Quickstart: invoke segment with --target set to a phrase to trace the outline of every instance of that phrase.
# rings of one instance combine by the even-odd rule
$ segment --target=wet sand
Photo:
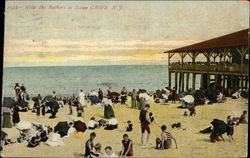
[[[120,128],[112,131],[105,131],[103,128],[95,130],[97,136],[94,142],[102,144],[102,151],[103,153],[106,146],[111,146],[114,151],[121,151],[121,142],[127,120],[131,120],[134,126],[134,130],[127,133],[133,142],[134,156],[137,157],[246,157],[247,153],[247,145],[248,129],[247,124],[241,124],[235,127],[234,135],[234,139],[231,143],[226,134],[224,134],[225,142],[210,143],[209,134],[200,134],[199,131],[210,126],[210,122],[215,118],[226,121],[226,117],[230,115],[239,117],[242,113],[242,111],[248,109],[247,100],[242,98],[235,100],[228,98],[227,99],[226,103],[218,103],[210,105],[198,106],[196,108],[197,116],[183,116],[185,109],[178,109],[177,107],[180,103],[165,105],[155,104],[151,99],[151,108],[148,110],[154,114],[156,120],[157,121],[150,126],[152,133],[148,146],[141,146],[140,143],[141,136],[139,120],[139,110],[128,108],[120,104],[115,104],[114,109]],[[84,151],[84,145],[90,134],[92,131],[88,130],[80,137],[73,136],[62,139],[65,145],[61,147],[51,147],[43,143],[35,148],[29,148],[23,144],[17,143],[3,147],[2,155],[9,157],[79,157]],[[69,111],[68,106],[64,106],[66,107],[60,108],[56,119],[47,119],[51,115],[47,113],[45,117],[41,116],[37,117],[35,113],[30,112],[20,112],[20,119],[31,122],[37,122],[54,127],[59,121],[66,121],[70,118],[76,116],[76,110],[73,111],[73,115],[68,115]],[[177,139],[178,149],[175,149],[174,141],[172,148],[167,150],[155,150],[155,139],[160,136],[161,131],[159,127],[163,124],[167,125],[168,129],[167,130]],[[98,120],[103,118],[103,108],[91,107],[85,109],[83,121],[87,124],[91,116],[93,116]],[[13,139],[19,136],[18,130],[14,127],[10,128],[3,128],[2,130],[8,133],[8,137]],[[178,129],[172,129],[170,124],[180,122],[186,130]],[[130,97],[127,102],[130,107]],[[32,106],[33,102],[30,102],[30,106]]]

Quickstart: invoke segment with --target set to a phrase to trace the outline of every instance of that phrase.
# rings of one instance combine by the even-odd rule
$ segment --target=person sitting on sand
[[[174,140],[176,147],[177,150],[177,144],[175,139],[172,135],[171,133],[167,132],[166,131],[167,127],[164,125],[162,125],[161,128],[162,132],[161,135],[161,139],[159,138],[156,139],[156,149],[169,149],[171,147],[172,143],[172,139]]]
[[[85,146],[85,152],[84,157],[88,158],[92,156],[90,155],[94,153],[94,139],[96,138],[96,134],[97,133],[93,132],[90,134],[90,138],[86,141]]]
[[[129,120],[127,121],[126,132],[129,132],[133,130],[133,125],[131,121]]]
[[[247,116],[247,111],[243,111],[243,113],[240,117],[239,122],[238,121],[237,125],[240,124],[247,124],[246,118],[247,118],[246,114]]]
[[[88,123],[88,129],[93,130],[94,130],[94,129],[99,127],[99,121],[98,123],[95,119],[95,117],[91,117],[90,121]]]
[[[184,116],[188,116],[187,111],[185,111],[183,115]]]
[[[107,124],[107,126],[103,129],[108,130],[113,130],[118,128],[118,122],[112,115],[111,118]]]
[[[122,146],[122,151],[120,152],[120,156],[133,156],[133,144],[132,140],[130,140],[127,134],[125,134],[123,135]]]
[[[240,93],[241,92],[237,91],[236,92],[232,94],[232,99],[239,99],[240,95]]]
[[[41,139],[39,140],[42,142],[46,142],[48,139],[48,134],[54,130],[49,126],[48,125],[47,129],[42,128],[42,129],[39,130],[39,135]]]
[[[90,155],[91,158],[96,157],[102,157],[104,155],[101,151],[101,145],[102,144],[98,143],[94,146],[94,153],[93,151]]]
[[[104,157],[118,157],[118,155],[113,152],[111,147],[109,146],[108,145],[105,149],[106,155],[105,153]]]

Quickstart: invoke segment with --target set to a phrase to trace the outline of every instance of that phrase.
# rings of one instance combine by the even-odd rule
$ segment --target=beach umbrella
[[[32,124],[29,122],[25,121],[21,121],[17,124],[16,128],[20,130],[31,129],[32,128]]]
[[[39,101],[38,97],[34,97],[31,99],[35,102],[39,102]]]
[[[43,100],[46,101],[48,101],[53,100],[53,96],[45,96]]]
[[[2,141],[6,138],[8,134],[1,130],[1,139]]]
[[[69,131],[70,126],[69,126],[67,121],[60,121],[62,122],[58,122],[56,126],[54,128],[54,132],[58,132],[62,138],[63,137],[66,136],[68,133],[68,129]]]
[[[182,100],[188,103],[193,103],[194,101],[194,97],[191,95],[187,95],[184,97],[180,98],[180,100]]]
[[[23,100],[18,100],[17,103],[17,105],[23,108],[26,107],[28,107],[28,102],[27,102]]]
[[[172,92],[172,89],[168,87],[164,87],[171,92]]]
[[[213,132],[217,134],[223,134],[227,132],[228,130],[228,126],[224,121],[216,119],[215,119],[210,123],[212,124],[214,129]]]
[[[109,96],[113,97],[114,96],[119,96],[121,95],[117,92],[110,92]]]
[[[55,100],[51,99],[53,100],[51,100],[45,104],[47,106],[51,108],[49,109],[54,109],[52,110],[56,111],[60,108],[59,103]]]
[[[101,102],[99,98],[96,96],[89,96],[89,100],[90,99],[92,104],[96,104]]]
[[[212,127],[211,126],[209,127],[204,129],[199,131],[199,132],[204,134],[209,133],[213,132],[212,131]]]
[[[16,104],[15,100],[10,97],[4,97],[3,102],[3,107],[7,107],[10,108],[14,107],[15,103]]]
[[[79,120],[75,122],[74,123],[73,127],[79,132],[85,132],[87,128],[86,124],[83,122]]]

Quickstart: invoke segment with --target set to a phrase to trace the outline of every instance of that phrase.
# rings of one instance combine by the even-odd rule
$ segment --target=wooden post
[[[182,74],[181,76],[182,73],[180,71],[179,76],[179,89],[178,89],[180,93],[181,91],[181,85],[182,87],[181,83],[182,79]]]
[[[243,76],[241,76],[240,81],[240,88],[243,89],[244,89],[243,83],[244,79]]]
[[[227,75],[227,88],[232,88],[231,85],[231,76],[229,75]]]
[[[206,88],[208,89],[209,88],[210,80],[210,74],[207,74],[207,84]]]
[[[193,80],[192,85],[192,89],[195,90],[195,87],[196,75],[197,74],[193,73]]]
[[[231,87],[234,91],[235,89],[235,83],[234,85],[235,76],[231,75]]]
[[[248,84],[248,80],[249,80],[247,76],[245,78],[245,88],[249,88]]]
[[[225,87],[225,82],[226,84],[225,80],[226,82],[226,76],[224,75],[222,75],[223,79],[222,83],[223,81],[222,85],[222,89],[224,93]]]
[[[168,87],[171,88],[171,72],[169,72],[169,82]]]
[[[189,73],[186,73],[186,90],[190,89],[189,88]]]
[[[201,74],[200,87],[203,88],[204,88],[204,81],[203,83],[204,74]]]
[[[183,93],[184,89],[184,72],[181,73],[182,78],[181,85],[181,90]]]
[[[175,72],[175,88],[177,92],[178,86],[178,72]]]

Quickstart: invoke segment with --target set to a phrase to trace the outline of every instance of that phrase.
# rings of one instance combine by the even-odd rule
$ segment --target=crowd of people
[[[27,129],[22,129],[18,128],[23,124],[19,115],[20,109],[20,101],[26,102],[30,99],[26,89],[22,83],[21,87],[17,82],[14,87],[15,95],[14,102],[12,107],[3,107],[3,124],[2,128],[12,128],[10,113],[12,113],[13,118],[12,119],[13,125],[17,127],[20,131],[20,136],[17,142],[21,143],[25,140],[28,142],[27,147],[34,147],[38,146],[40,142],[45,142],[51,146],[61,146],[63,144],[60,138],[70,134],[72,131],[85,132],[85,130],[94,130],[98,128],[102,128],[105,130],[114,130],[118,129],[118,122],[112,105],[119,102],[123,105],[127,105],[128,96],[131,96],[131,108],[140,110],[139,118],[141,131],[141,145],[145,146],[148,144],[151,134],[150,126],[155,119],[153,114],[149,111],[151,103],[150,102],[150,97],[152,96],[155,103],[160,103],[163,105],[169,105],[168,102],[176,103],[178,101],[182,102],[181,108],[188,108],[190,117],[196,114],[195,106],[205,104],[205,100],[208,99],[211,104],[216,102],[220,103],[225,101],[225,96],[229,96],[235,99],[239,98],[240,92],[238,91],[234,92],[227,90],[223,93],[214,87],[211,87],[208,91],[201,90],[189,90],[185,92],[177,93],[175,86],[172,90],[166,86],[166,90],[158,90],[154,93],[150,93],[143,89],[138,90],[134,89],[129,93],[125,87],[123,87],[120,93],[115,92],[111,92],[111,88],[107,89],[107,94],[106,96],[100,88],[97,93],[94,89],[89,93],[85,93],[81,88],[77,96],[73,94],[71,97],[62,97],[53,91],[51,95],[43,97],[39,94],[35,97],[32,98],[33,103],[33,108],[30,109],[28,105],[21,109],[32,110],[39,118],[41,113],[45,117],[47,113],[51,113],[50,119],[56,118],[56,114],[60,108],[68,106],[69,110],[69,115],[73,115],[75,109],[77,118],[81,118],[85,117],[83,109],[89,106],[94,106],[103,108],[103,119],[97,120],[93,117],[91,117],[87,125],[80,120],[75,120],[72,122],[59,122],[54,128],[54,134],[51,127],[47,126],[37,125],[32,124],[33,132],[36,135],[30,135]],[[104,156],[108,157],[127,156],[134,156],[133,147],[133,142],[126,133],[123,135],[122,148],[120,152],[114,152],[111,146],[104,147],[106,154],[101,153],[101,143],[94,144],[96,133],[92,132],[85,145],[84,157],[100,157]],[[162,129],[161,138],[156,138],[156,149],[170,149],[173,139],[177,149],[177,141],[167,129],[167,125],[161,125],[161,131]],[[245,110],[239,119],[238,123],[233,123],[231,117],[228,117],[227,121],[228,129],[228,135],[232,139],[234,125],[241,123],[247,123],[246,118],[246,112]],[[128,120],[124,132],[131,132],[135,128],[130,120]],[[211,141],[217,140],[220,135],[212,130]],[[183,116],[188,116],[187,112],[185,111]]]

